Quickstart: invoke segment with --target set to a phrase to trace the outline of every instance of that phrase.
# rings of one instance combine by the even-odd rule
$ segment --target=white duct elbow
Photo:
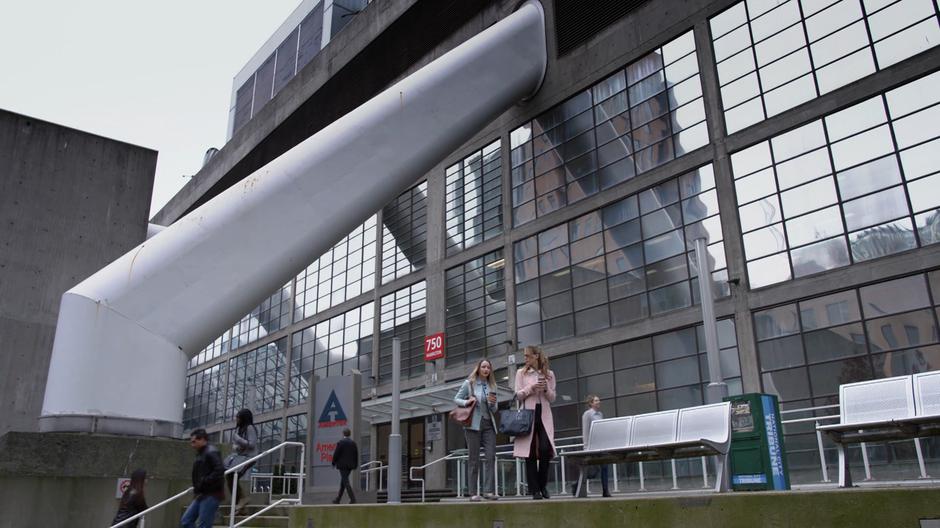
[[[388,89],[244,179],[64,294],[39,428],[46,431],[94,431],[179,436],[187,359],[367,218],[389,202],[504,111],[538,89],[546,68],[545,28],[541,4],[530,0],[509,16]]]

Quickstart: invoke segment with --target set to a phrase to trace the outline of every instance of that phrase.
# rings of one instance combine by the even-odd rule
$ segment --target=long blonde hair
[[[535,371],[546,377],[548,377],[550,371],[549,366],[549,360],[540,347],[530,345],[524,348],[524,353],[537,354],[537,367]],[[525,372],[531,368],[526,364],[522,367]]]
[[[490,364],[490,373],[485,379],[491,391],[496,389],[496,384],[494,370],[492,362],[488,359],[483,358],[479,361],[467,379],[474,385],[481,376],[480,372],[480,367],[484,361]]]

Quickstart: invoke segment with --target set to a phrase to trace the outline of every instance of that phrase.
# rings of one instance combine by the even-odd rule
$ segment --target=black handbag
[[[501,434],[512,436],[526,436],[531,432],[534,419],[534,410],[527,409],[523,406],[515,410],[501,410],[499,413],[499,425],[498,429]]]

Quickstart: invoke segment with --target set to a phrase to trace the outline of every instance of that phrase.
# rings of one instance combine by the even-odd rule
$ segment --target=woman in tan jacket
[[[550,463],[555,454],[553,417],[550,405],[556,399],[556,380],[553,372],[549,369],[548,360],[539,347],[527,346],[524,350],[525,365],[517,371],[515,378],[516,397],[524,408],[533,409],[535,413],[532,428],[529,435],[516,437],[514,441],[514,457],[526,458],[526,466],[528,486],[534,500],[548,499],[549,495],[546,488]]]

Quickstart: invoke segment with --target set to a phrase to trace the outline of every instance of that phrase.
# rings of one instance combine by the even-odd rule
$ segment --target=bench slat
[[[730,438],[730,402],[719,403],[683,409],[679,410],[677,442],[708,440],[717,444],[726,444]]]
[[[613,450],[627,448],[632,431],[633,419],[632,415],[626,417],[619,417],[597,420],[591,423],[591,426],[588,445],[584,449],[589,451],[604,450]]]
[[[920,417],[925,416],[933,416],[940,415],[940,371],[931,371],[913,375],[915,406],[916,416]]]
[[[634,416],[633,429],[629,445],[631,447],[651,446],[674,443],[677,437],[678,410],[670,410]]]
[[[868,423],[910,418],[915,416],[912,379],[910,375],[840,385],[840,424]]]

